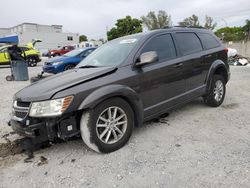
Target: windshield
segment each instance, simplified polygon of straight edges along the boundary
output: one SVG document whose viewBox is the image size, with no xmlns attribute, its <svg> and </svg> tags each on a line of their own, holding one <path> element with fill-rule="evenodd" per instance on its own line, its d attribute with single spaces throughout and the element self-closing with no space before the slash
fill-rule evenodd
<svg viewBox="0 0 250 188">
<path fill-rule="evenodd" d="M 98 66 L 96 67 L 103 66 L 107 66 L 114 67 L 121 64 L 127 57 L 141 37 L 140 35 L 133 35 L 135 36 L 126 37 L 114 40 L 107 43 L 103 45 L 92 53 L 89 56 L 79 63 L 77 67 L 92 66 Z"/>
<path fill-rule="evenodd" d="M 77 49 L 73 50 L 63 55 L 64 56 L 69 57 L 73 57 L 79 55 L 82 51 L 83 53 L 84 49 Z"/>
</svg>

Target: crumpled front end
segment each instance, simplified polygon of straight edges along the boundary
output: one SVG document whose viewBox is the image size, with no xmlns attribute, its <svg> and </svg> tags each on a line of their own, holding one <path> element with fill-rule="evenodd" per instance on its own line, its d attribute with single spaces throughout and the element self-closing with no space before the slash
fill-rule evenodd
<svg viewBox="0 0 250 188">
<path fill-rule="evenodd" d="M 30 117 L 29 114 L 32 102 L 25 102 L 15 101 L 13 104 L 12 118 L 11 116 L 10 124 L 13 130 L 20 135 L 26 137 L 31 138 L 33 144 L 40 144 L 46 142 L 52 142 L 58 139 L 66 140 L 69 138 L 79 134 L 79 130 L 77 127 L 77 116 L 72 114 L 67 114 L 57 117 L 50 117 L 38 118 Z"/>
</svg>

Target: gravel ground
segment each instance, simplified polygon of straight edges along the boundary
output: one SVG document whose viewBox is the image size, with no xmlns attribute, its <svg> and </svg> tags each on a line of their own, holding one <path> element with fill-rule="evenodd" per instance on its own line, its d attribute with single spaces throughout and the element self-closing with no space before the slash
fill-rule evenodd
<svg viewBox="0 0 250 188">
<path fill-rule="evenodd" d="M 200 99 L 180 108 L 158 122 L 149 122 L 140 128 L 136 128 L 128 144 L 121 149 L 110 154 L 98 154 L 87 149 L 80 139 L 55 145 L 35 152 L 35 158 L 29 163 L 24 163 L 25 154 L 21 154 L 0 158 L 0 187 L 227 187 L 250 187 L 250 83 L 250 67 L 231 67 L 232 76 L 227 88 L 227 94 L 223 105 L 217 109 L 205 106 Z M 11 108 L 12 95 L 30 82 L 6 82 L 4 78 L 10 69 L 0 69 L 0 97 L 0 137 L 12 130 L 7 125 Z M 41 70 L 41 66 L 29 69 L 31 75 L 35 75 Z M 4 142 L 3 137 L 0 142 Z"/>
</svg>

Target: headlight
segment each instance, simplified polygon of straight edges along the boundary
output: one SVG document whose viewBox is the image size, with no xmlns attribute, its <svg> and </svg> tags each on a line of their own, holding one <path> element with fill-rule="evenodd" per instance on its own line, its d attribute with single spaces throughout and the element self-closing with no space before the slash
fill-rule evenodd
<svg viewBox="0 0 250 188">
<path fill-rule="evenodd" d="M 69 106 L 73 99 L 73 96 L 66 96 L 68 97 L 58 99 L 48 100 L 49 101 L 34 102 L 32 103 L 31 108 L 29 114 L 32 117 L 43 117 L 58 116 L 62 114 Z"/>
<path fill-rule="evenodd" d="M 50 52 L 50 54 L 54 54 L 54 52 Z"/>
<path fill-rule="evenodd" d="M 58 65 L 64 63 L 62 62 L 54 62 L 53 65 Z"/>
</svg>

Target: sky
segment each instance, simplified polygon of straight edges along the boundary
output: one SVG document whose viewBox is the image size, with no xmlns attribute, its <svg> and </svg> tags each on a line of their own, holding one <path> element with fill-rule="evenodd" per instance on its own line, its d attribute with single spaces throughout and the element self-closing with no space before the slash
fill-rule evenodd
<svg viewBox="0 0 250 188">
<path fill-rule="evenodd" d="M 114 26 L 117 19 L 123 18 L 128 15 L 132 16 L 134 18 L 139 18 L 145 15 L 150 11 L 164 10 L 171 15 L 173 25 L 178 25 L 178 22 L 194 14 L 199 16 L 200 22 L 204 22 L 205 15 L 211 16 L 217 23 L 217 28 L 228 26 L 243 26 L 246 19 L 250 19 L 250 0 L 168 0 L 0 0 L 1 4 L 1 13 L 0 28 L 11 27 L 26 22 L 53 25 L 63 25 L 63 31 L 68 32 L 72 32 L 86 35 L 90 39 L 106 38 L 106 31 Z"/>
</svg>

